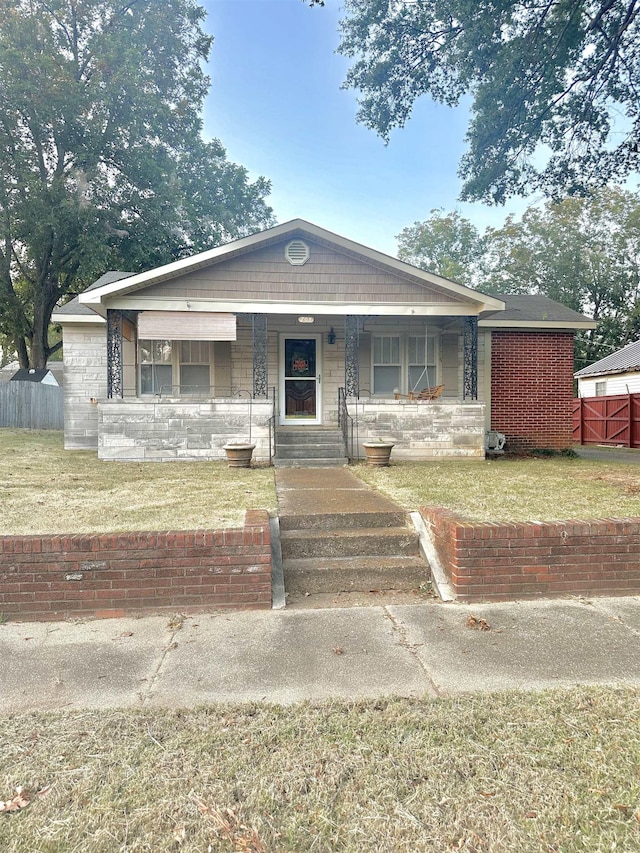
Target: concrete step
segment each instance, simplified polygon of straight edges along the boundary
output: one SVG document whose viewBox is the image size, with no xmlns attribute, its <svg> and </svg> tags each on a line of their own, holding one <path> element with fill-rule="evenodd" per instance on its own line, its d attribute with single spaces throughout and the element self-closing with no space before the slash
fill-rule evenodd
<svg viewBox="0 0 640 853">
<path fill-rule="evenodd" d="M 420 585 L 430 580 L 430 572 L 427 563 L 418 557 L 399 557 L 363 557 L 298 559 L 286 560 L 284 569 L 286 590 L 290 593 L 315 594 L 321 593 L 362 592 L 392 590 L 410 591 L 419 589 Z"/>
<path fill-rule="evenodd" d="M 345 457 L 345 449 L 343 443 L 327 443 L 318 444 L 290 445 L 282 445 L 278 444 L 276 448 L 276 457 L 293 459 L 300 458 L 320 458 Z"/>
<path fill-rule="evenodd" d="M 335 443 L 344 444 L 343 436 L 341 430 L 329 429 L 313 430 L 305 429 L 287 430 L 276 430 L 276 445 L 284 446 L 314 444 Z"/>
<path fill-rule="evenodd" d="M 281 531 L 304 530 L 314 529 L 328 531 L 337 531 L 343 529 L 358 529 L 392 527 L 403 527 L 409 524 L 408 514 L 398 507 L 397 511 L 369 511 L 354 513 L 330 512 L 305 515 L 280 515 L 279 522 Z"/>
<path fill-rule="evenodd" d="M 276 455 L 273 460 L 274 467 L 279 468 L 341 467 L 348 465 L 349 461 L 347 457 L 324 457 L 286 458 Z"/>
<path fill-rule="evenodd" d="M 414 556 L 419 554 L 419 542 L 417 533 L 413 528 L 407 527 L 379 527 L 363 529 L 335 529 L 330 531 L 309 529 L 283 531 L 281 535 L 282 560 L 305 558 L 387 556 Z"/>
</svg>

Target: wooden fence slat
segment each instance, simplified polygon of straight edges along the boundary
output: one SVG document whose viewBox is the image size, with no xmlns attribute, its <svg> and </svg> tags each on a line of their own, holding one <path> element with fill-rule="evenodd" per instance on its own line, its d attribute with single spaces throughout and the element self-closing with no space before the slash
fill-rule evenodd
<svg viewBox="0 0 640 853">
<path fill-rule="evenodd" d="M 0 384 L 0 428 L 58 430 L 63 430 L 63 389 L 57 386 L 26 382 L 12 381 Z"/>
</svg>

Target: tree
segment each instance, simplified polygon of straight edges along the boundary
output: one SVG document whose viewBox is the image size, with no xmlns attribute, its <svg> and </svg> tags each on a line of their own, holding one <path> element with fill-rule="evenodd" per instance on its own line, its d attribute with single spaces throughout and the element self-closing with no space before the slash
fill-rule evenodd
<svg viewBox="0 0 640 853">
<path fill-rule="evenodd" d="M 357 59 L 348 72 L 344 86 L 362 92 L 358 119 L 388 140 L 391 128 L 404 126 L 418 97 L 428 93 L 435 101 L 454 106 L 466 95 L 472 96 L 472 117 L 467 137 L 469 148 L 460 165 L 464 199 L 500 203 L 510 196 L 542 190 L 556 198 L 585 192 L 586 188 L 624 177 L 638 168 L 640 135 L 640 2 L 634 0 L 441 0 L 346 0 L 340 53 Z"/>
<path fill-rule="evenodd" d="M 591 197 L 566 199 L 560 202 L 547 202 L 543 208 L 530 207 L 518 223 L 510 216 L 501 230 L 487 230 L 485 237 L 487 278 L 479 289 L 501 293 L 541 293 L 589 316 L 598 322 L 598 329 L 582 337 L 579 355 L 584 365 L 604 356 L 637 336 L 640 311 L 640 196 L 617 188 L 603 188 Z"/>
<path fill-rule="evenodd" d="M 48 328 L 55 305 L 77 293 L 108 267 L 136 269 L 165 262 L 267 226 L 273 219 L 265 200 L 270 187 L 264 178 L 250 183 L 245 169 L 229 162 L 219 140 L 205 142 L 201 136 L 201 108 L 210 83 L 202 69 L 213 40 L 202 29 L 204 10 L 191 0 L 0 0 L 0 335 L 13 341 L 22 366 L 42 367 L 59 344 L 49 345 Z"/>
<path fill-rule="evenodd" d="M 441 209 L 432 209 L 430 218 L 422 222 L 416 222 L 411 226 L 403 229 L 398 236 L 398 257 L 402 260 L 460 283 L 472 286 L 477 281 L 478 267 L 484 252 L 483 240 L 473 224 L 457 212 L 447 214 Z"/>
</svg>

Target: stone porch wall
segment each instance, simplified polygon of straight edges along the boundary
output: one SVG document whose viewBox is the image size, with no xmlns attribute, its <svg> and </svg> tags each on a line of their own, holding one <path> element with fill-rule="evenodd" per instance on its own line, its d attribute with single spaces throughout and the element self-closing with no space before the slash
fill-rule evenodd
<svg viewBox="0 0 640 853">
<path fill-rule="evenodd" d="M 349 413 L 353 419 L 354 441 L 360 457 L 364 457 L 363 442 L 391 439 L 395 444 L 391 458 L 413 460 L 468 457 L 475 458 L 484 458 L 485 404 L 435 401 L 412 402 L 407 400 L 358 400 L 350 399 L 348 403 Z"/>
<path fill-rule="evenodd" d="M 124 399 L 103 400 L 98 405 L 99 428 L 98 457 L 103 460 L 140 461 L 161 461 L 216 460 L 225 458 L 223 447 L 228 442 L 249 441 L 249 422 L 251 416 L 251 440 L 256 446 L 253 458 L 257 461 L 269 461 L 269 420 L 274 412 L 271 401 L 243 398 L 188 402 L 166 398 L 162 400 Z"/>
<path fill-rule="evenodd" d="M 246 513 L 244 528 L 237 529 L 81 535 L 9 536 L 0 538 L 0 612 L 9 619 L 44 621 L 86 617 L 115 617 L 142 612 L 269 608 L 271 604 L 271 555 L 269 517 L 267 511 L 253 510 Z"/>
<path fill-rule="evenodd" d="M 422 507 L 421 513 L 431 534 L 434 546 L 460 600 L 467 601 L 526 599 L 573 595 L 636 595 L 640 593 L 640 518 L 575 521 L 512 523 L 484 523 L 470 521 L 442 508 Z"/>
<path fill-rule="evenodd" d="M 63 330 L 64 354 L 64 445 L 66 449 L 96 449 L 98 445 L 98 413 L 96 401 L 107 395 L 107 367 L 106 324 L 88 324 L 64 325 Z"/>
</svg>

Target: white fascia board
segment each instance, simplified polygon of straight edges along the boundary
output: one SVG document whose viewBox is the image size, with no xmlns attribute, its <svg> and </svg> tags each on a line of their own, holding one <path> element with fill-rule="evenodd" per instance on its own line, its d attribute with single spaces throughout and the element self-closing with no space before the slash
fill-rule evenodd
<svg viewBox="0 0 640 853">
<path fill-rule="evenodd" d="M 161 299 L 148 299 L 123 296 L 109 299 L 108 304 L 109 309 L 130 310 L 177 311 L 284 314 L 297 315 L 305 314 L 314 315 L 335 315 L 428 316 L 472 316 L 482 308 L 474 305 L 475 313 L 470 305 L 433 303 L 411 304 L 386 303 L 374 304 L 279 302 L 208 301 L 204 300 L 180 299 L 173 300 Z"/>
<path fill-rule="evenodd" d="M 96 313 L 94 316 L 90 316 L 82 314 L 75 315 L 73 314 L 58 314 L 54 313 L 51 318 L 52 322 L 57 323 L 62 325 L 67 324 L 93 324 L 104 325 L 106 321 L 103 317 Z"/>
<path fill-rule="evenodd" d="M 104 298 L 120 292 L 124 293 L 166 280 L 205 266 L 228 255 L 258 247 L 263 243 L 274 242 L 295 231 L 327 242 L 399 273 L 423 280 L 425 286 L 436 286 L 482 306 L 480 311 L 505 309 L 505 303 L 496 298 L 472 289 L 435 274 L 427 272 L 390 256 L 355 242 L 301 219 L 296 219 L 275 227 L 175 262 L 107 284 L 79 295 L 79 301 L 84 304 L 98 305 Z"/>
<path fill-rule="evenodd" d="M 588 330 L 595 329 L 597 325 L 595 322 L 587 320 L 583 321 L 533 321 L 485 320 L 479 320 L 478 325 L 485 328 L 512 329 L 538 329 L 559 330 L 563 329 L 570 330 Z"/>
</svg>

